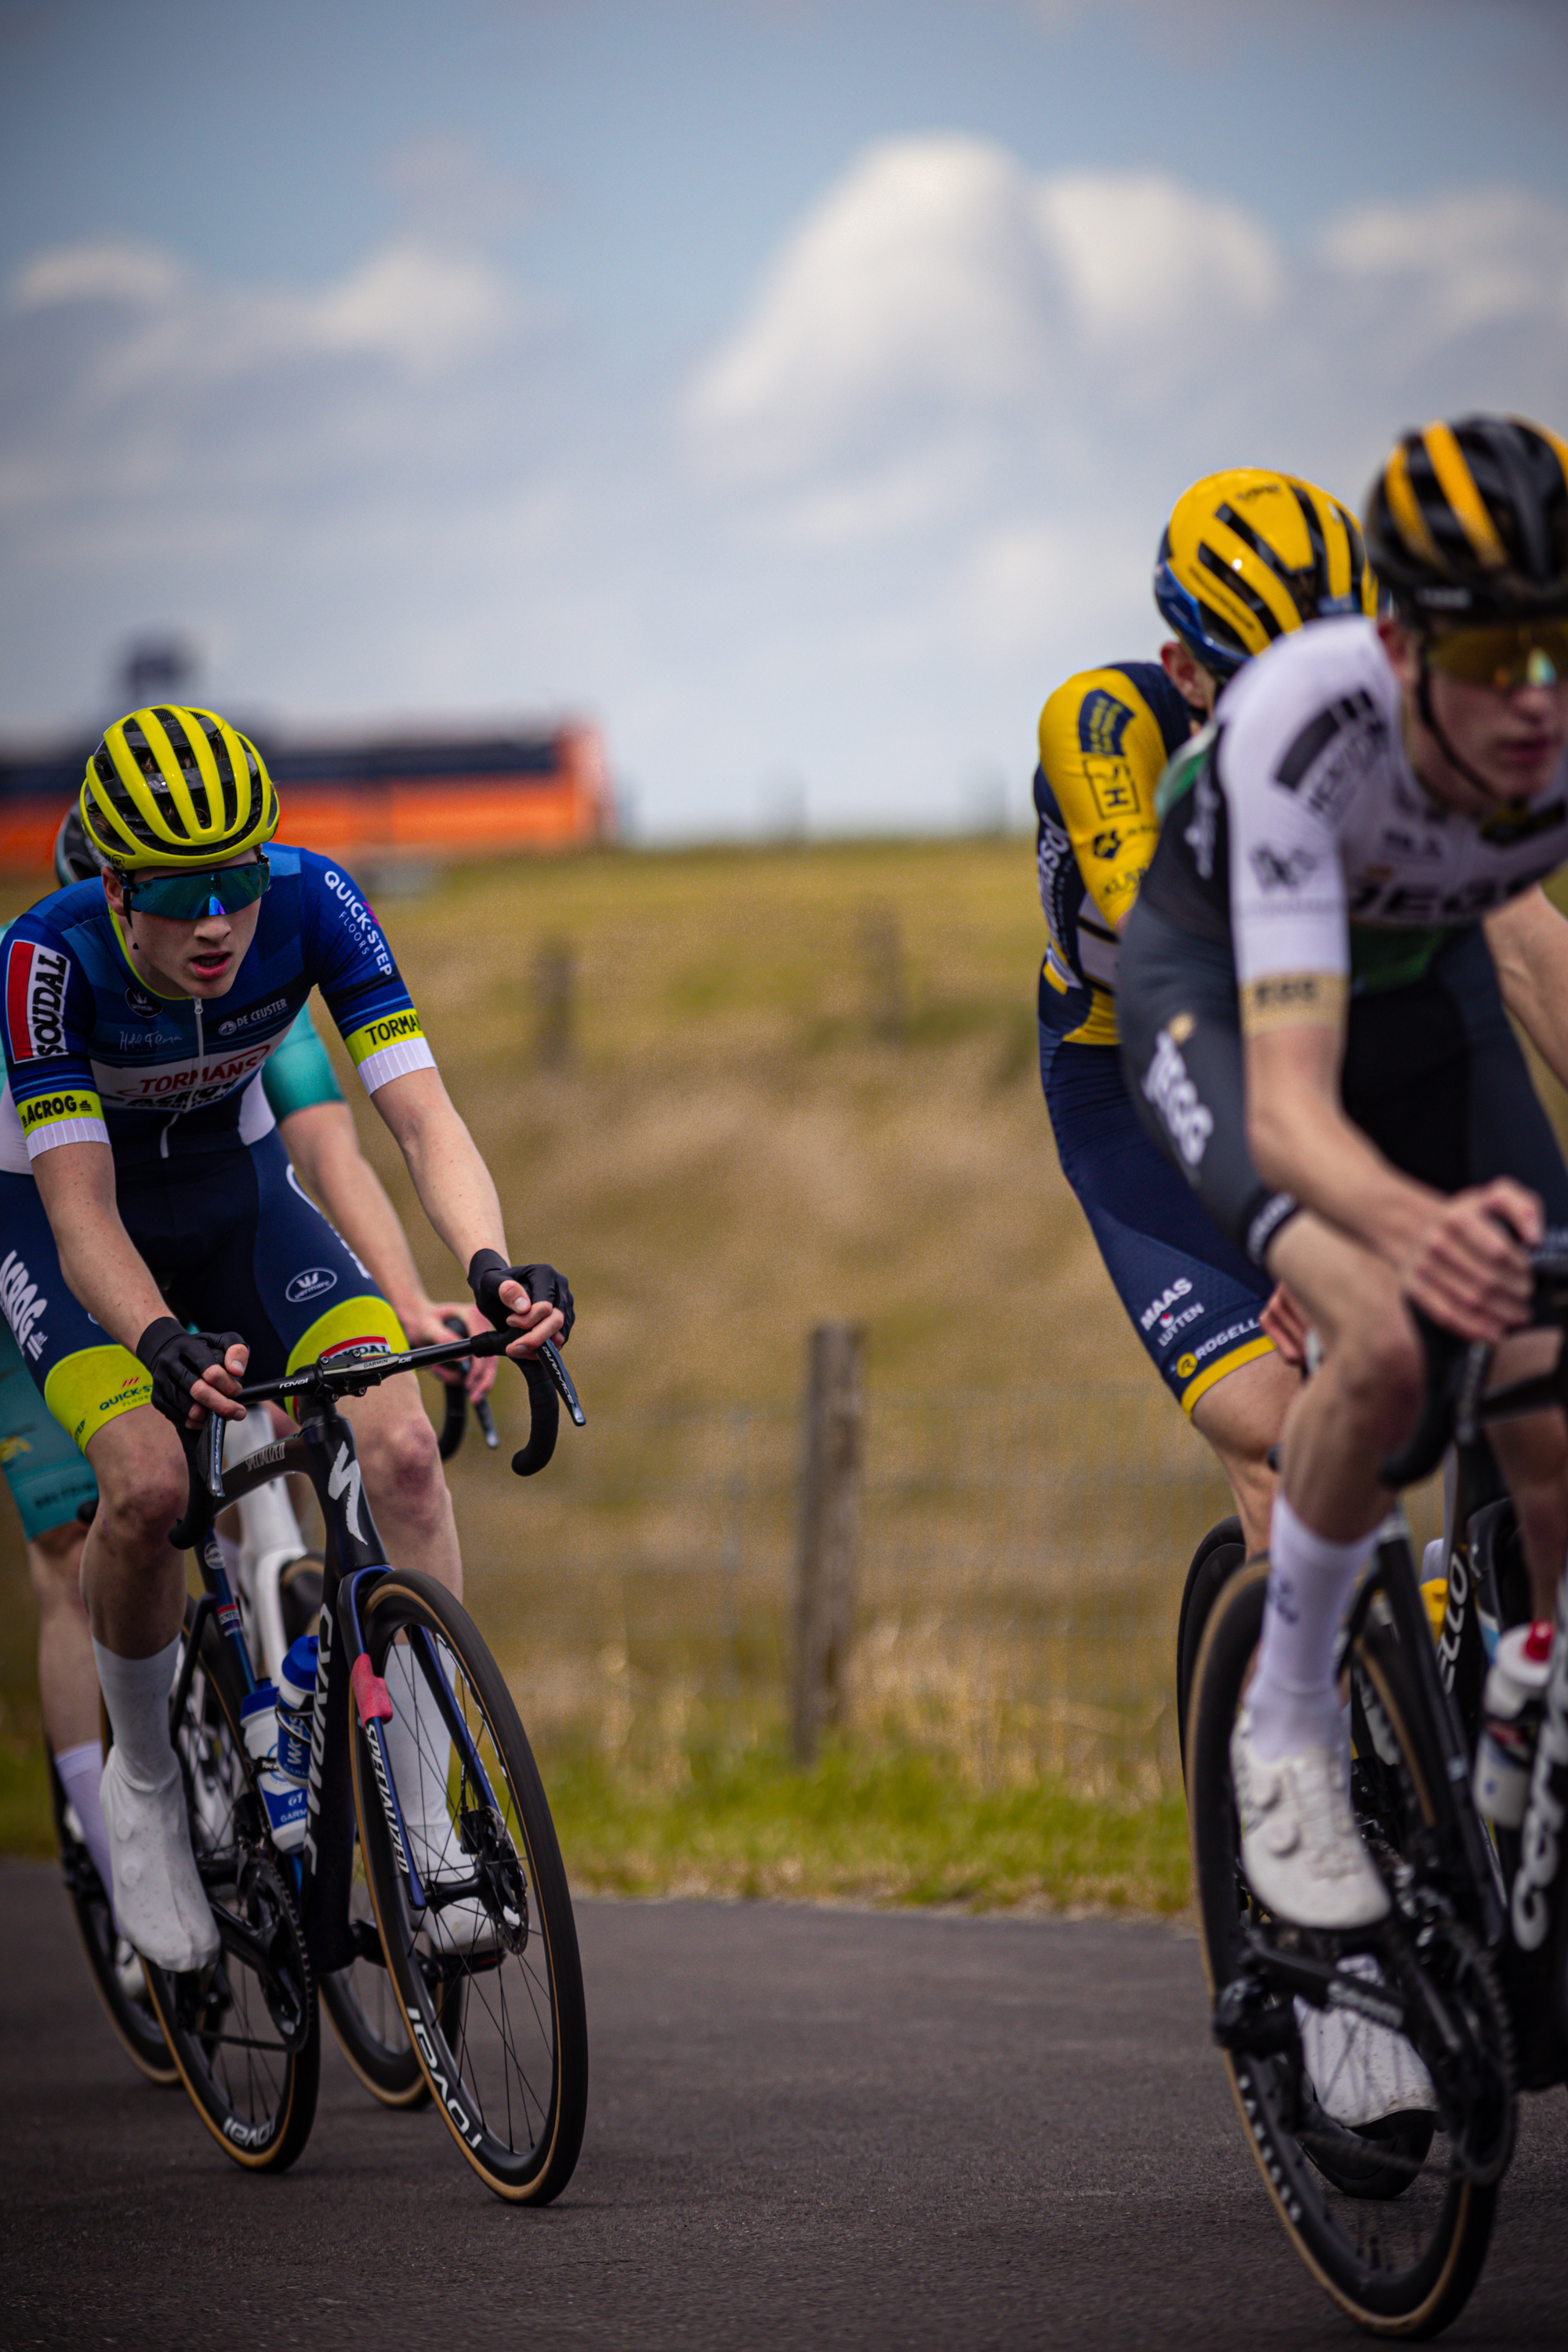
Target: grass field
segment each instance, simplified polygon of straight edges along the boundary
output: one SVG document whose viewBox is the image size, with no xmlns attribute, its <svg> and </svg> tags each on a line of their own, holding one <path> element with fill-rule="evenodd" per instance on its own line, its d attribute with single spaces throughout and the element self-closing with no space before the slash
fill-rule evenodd
<svg viewBox="0 0 1568 2352">
<path fill-rule="evenodd" d="M 505 1663 L 541 1752 L 577 1884 L 994 1902 L 1181 1904 L 1186 1867 L 1168 1709 L 1170 1634 L 1184 1559 L 1225 1499 L 1204 1451 L 1149 1372 L 1058 1170 L 1036 1074 L 1033 994 L 1041 931 L 1028 843 L 990 838 L 598 856 L 454 870 L 380 906 L 449 1087 L 499 1178 L 513 1249 L 569 1268 L 581 1308 L 570 1357 L 591 1418 L 536 1486 L 521 1487 L 471 1441 L 452 1472 L 473 1607 Z M 846 1739 L 807 1776 L 784 1761 L 797 1415 L 808 1330 L 822 1319 L 866 1327 L 870 1403 L 859 1632 Z M 7 1513 L 0 1535 L 0 1838 L 15 1851 L 47 1837 L 20 1533 Z M 360 1126 L 437 1297 L 458 1282 L 417 1214 L 398 1156 L 372 1114 Z M 517 1431 L 522 1386 L 503 1370 L 497 1417 Z"/>
</svg>

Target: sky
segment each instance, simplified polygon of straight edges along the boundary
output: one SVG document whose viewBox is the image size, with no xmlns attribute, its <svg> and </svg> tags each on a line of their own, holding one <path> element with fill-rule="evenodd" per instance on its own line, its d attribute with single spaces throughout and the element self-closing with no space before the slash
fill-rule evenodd
<svg viewBox="0 0 1568 2352">
<path fill-rule="evenodd" d="M 170 629 L 199 648 L 201 699 L 273 728 L 584 716 L 597 722 L 637 838 L 945 828 L 1024 815 L 1039 704 L 1072 668 L 1155 650 L 1149 574 L 1164 515 L 1197 474 L 1242 463 L 1302 472 L 1354 504 L 1395 432 L 1429 415 L 1501 406 L 1568 429 L 1568 6 L 1547 0 L 539 0 L 0 1 L 0 737 L 100 725 L 128 641 Z"/>
</svg>

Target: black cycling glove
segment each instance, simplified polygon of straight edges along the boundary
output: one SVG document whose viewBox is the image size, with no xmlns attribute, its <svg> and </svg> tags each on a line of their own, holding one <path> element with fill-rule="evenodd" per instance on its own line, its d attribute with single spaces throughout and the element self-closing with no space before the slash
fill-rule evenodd
<svg viewBox="0 0 1568 2352">
<path fill-rule="evenodd" d="M 500 1284 L 511 1279 L 521 1283 L 531 1302 L 559 1307 L 564 1319 L 559 1339 L 563 1344 L 574 1323 L 574 1304 L 567 1279 L 546 1263 L 510 1266 L 493 1250 L 482 1249 L 475 1253 L 468 1271 L 468 1281 L 479 1308 L 498 1329 L 507 1328 L 510 1311 L 499 1298 Z"/>
<path fill-rule="evenodd" d="M 187 1418 L 195 1401 L 190 1391 L 214 1368 L 222 1369 L 229 1347 L 247 1344 L 238 1332 L 190 1334 L 174 1317 L 158 1318 L 142 1331 L 134 1353 L 153 1376 L 153 1403 L 184 1436 Z"/>
</svg>

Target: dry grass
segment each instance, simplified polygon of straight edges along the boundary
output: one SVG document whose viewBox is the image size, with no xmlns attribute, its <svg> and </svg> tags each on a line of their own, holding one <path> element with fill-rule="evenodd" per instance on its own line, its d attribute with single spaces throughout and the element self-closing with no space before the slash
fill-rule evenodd
<svg viewBox="0 0 1568 2352">
<path fill-rule="evenodd" d="M 455 870 L 381 908 L 448 1084 L 499 1180 L 513 1250 L 569 1268 L 581 1308 L 570 1358 L 591 1419 L 542 1480 L 521 1487 L 472 1442 L 453 1470 L 473 1608 L 498 1647 L 551 1769 L 621 1797 L 575 1815 L 582 1868 L 617 1885 L 616 1836 L 666 1857 L 664 1883 L 685 1882 L 645 1811 L 684 1821 L 695 1756 L 771 1780 L 784 1717 L 798 1403 L 809 1328 L 826 1318 L 865 1325 L 871 1391 L 861 1615 L 850 1718 L 860 1760 L 921 1755 L 970 1803 L 1013 1801 L 1041 1780 L 1100 1805 L 1156 1807 L 1173 1780 L 1169 1644 L 1184 1559 L 1226 1498 L 1204 1450 L 1149 1371 L 1058 1169 L 1036 1076 L 1033 995 L 1041 937 L 1028 845 L 991 839 L 595 856 Z M 30 1617 L 14 1517 L 1 1533 L 5 1726 L 30 1728 Z M 563 1068 L 542 1062 L 538 959 L 566 941 L 575 974 L 572 1052 Z M 377 1120 L 360 1124 L 437 1295 L 460 1285 L 413 1205 L 405 1171 Z M 519 1432 L 522 1385 L 503 1372 L 497 1412 L 507 1437 Z M 881 1887 L 874 1871 L 824 1866 L 832 1892 Z M 715 1886 L 750 1883 L 733 1837 Z M 1078 1899 L 1095 1872 L 1063 1867 L 1063 1899 Z"/>
</svg>

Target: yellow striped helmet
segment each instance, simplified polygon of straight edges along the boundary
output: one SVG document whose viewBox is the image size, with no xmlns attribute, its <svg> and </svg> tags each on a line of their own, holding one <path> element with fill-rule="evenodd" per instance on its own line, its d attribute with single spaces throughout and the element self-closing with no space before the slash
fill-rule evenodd
<svg viewBox="0 0 1568 2352">
<path fill-rule="evenodd" d="M 89 841 L 104 861 L 123 872 L 231 858 L 272 838 L 279 821 L 279 798 L 262 760 L 250 741 L 215 713 L 184 706 L 152 706 L 133 711 L 110 728 L 88 763 L 79 805 Z"/>
<path fill-rule="evenodd" d="M 1377 591 L 1359 525 L 1349 511 L 1316 486 L 1290 475 L 1258 469 L 1236 469 L 1203 478 L 1178 500 L 1162 540 L 1154 573 L 1154 598 L 1166 622 L 1199 663 L 1223 679 L 1279 636 L 1319 617 L 1375 612 Z"/>
<path fill-rule="evenodd" d="M 1477 414 L 1450 423 L 1436 421 L 1403 435 L 1372 486 L 1365 507 L 1368 541 L 1383 580 L 1409 617 L 1508 622 L 1568 612 L 1568 445 L 1545 428 L 1523 419 Z"/>
</svg>

